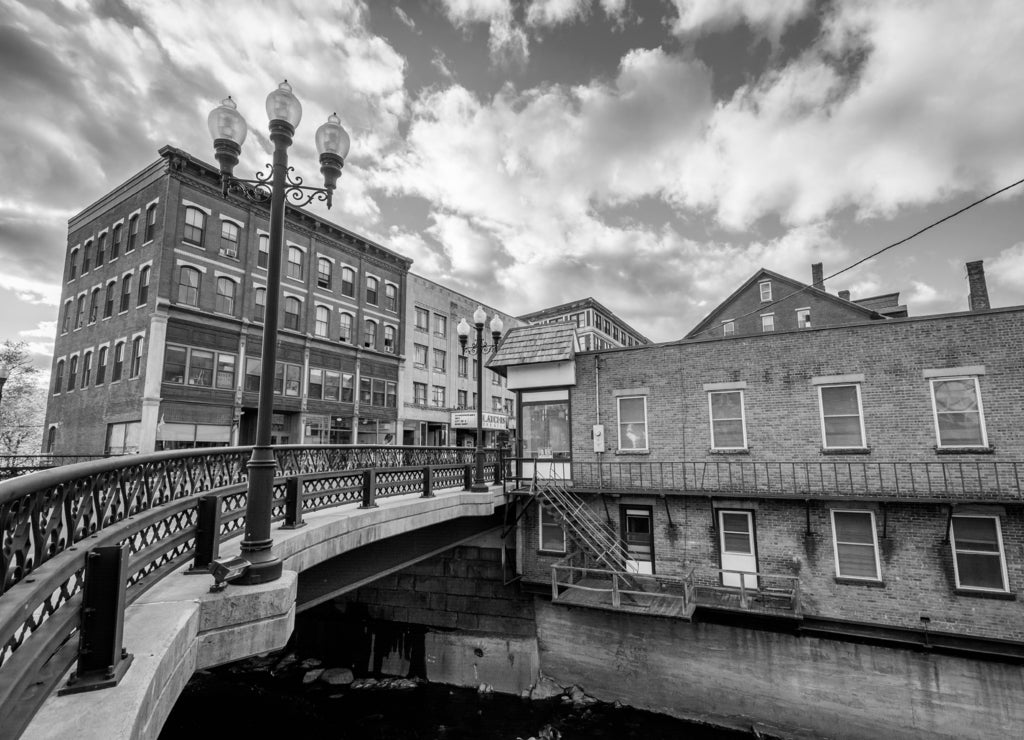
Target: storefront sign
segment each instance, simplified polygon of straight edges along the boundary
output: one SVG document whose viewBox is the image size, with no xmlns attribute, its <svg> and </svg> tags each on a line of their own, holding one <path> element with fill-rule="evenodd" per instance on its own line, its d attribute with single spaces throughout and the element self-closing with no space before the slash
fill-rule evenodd
<svg viewBox="0 0 1024 740">
<path fill-rule="evenodd" d="M 477 425 L 477 415 L 476 411 L 453 411 L 451 417 L 451 426 L 454 428 L 475 429 Z M 484 412 L 482 416 L 482 421 L 483 429 L 488 430 L 505 430 L 507 427 L 507 418 L 504 414 Z"/>
</svg>

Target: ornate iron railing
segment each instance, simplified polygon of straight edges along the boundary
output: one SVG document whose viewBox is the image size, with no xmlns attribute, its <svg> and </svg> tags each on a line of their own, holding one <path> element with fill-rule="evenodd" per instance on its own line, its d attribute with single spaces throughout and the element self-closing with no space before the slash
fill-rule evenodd
<svg viewBox="0 0 1024 740">
<path fill-rule="evenodd" d="M 104 455 L 56 455 L 40 454 L 38 455 L 0 455 L 0 480 L 60 466 L 109 457 Z"/>
<path fill-rule="evenodd" d="M 126 544 L 129 554 L 126 603 L 130 603 L 160 579 L 196 557 L 200 499 L 215 499 L 218 543 L 243 533 L 245 521 L 248 461 L 252 448 L 215 448 L 118 457 L 52 469 L 0 483 L 0 728 L 22 728 L 76 657 L 72 637 L 78 628 L 82 586 L 89 550 L 98 547 Z M 284 446 L 274 448 L 278 464 L 271 517 L 277 523 L 288 520 L 290 490 L 297 491 L 298 514 L 356 502 L 371 506 L 374 499 L 465 486 L 475 451 L 467 448 L 411 448 L 343 446 L 316 447 Z M 488 450 L 486 471 L 492 479 L 502 471 L 497 451 Z"/>
<path fill-rule="evenodd" d="M 663 462 L 571 462 L 572 488 L 586 491 L 664 491 L 747 494 L 806 497 L 825 496 L 863 497 L 877 496 L 895 499 L 961 500 L 967 498 L 1007 501 L 1024 501 L 1024 463 L 972 459 L 960 461 L 913 462 L 812 461 L 804 462 L 733 461 Z"/>
</svg>

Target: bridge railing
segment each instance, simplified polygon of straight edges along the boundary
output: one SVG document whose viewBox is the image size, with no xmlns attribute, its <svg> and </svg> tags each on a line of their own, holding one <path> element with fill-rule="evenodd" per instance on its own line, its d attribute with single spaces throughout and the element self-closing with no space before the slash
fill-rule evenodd
<svg viewBox="0 0 1024 740">
<path fill-rule="evenodd" d="M 41 454 L 19 455 L 0 455 L 0 480 L 4 480 L 9 478 L 34 472 L 96 459 L 105 459 L 111 456 L 103 455 L 61 455 Z"/>
<path fill-rule="evenodd" d="M 244 532 L 247 494 L 247 467 L 252 448 L 214 448 L 129 456 L 71 465 L 0 482 L 0 728 L 22 728 L 77 656 L 74 638 L 81 625 L 82 593 L 91 550 L 115 546 L 127 548 L 125 604 L 129 604 L 166 575 L 192 560 L 201 570 L 215 557 L 220 543 Z M 429 496 L 440 489 L 469 486 L 474 450 L 465 448 L 325 447 L 280 446 L 274 449 L 279 465 L 273 488 L 272 520 L 289 526 L 305 512 L 356 502 L 371 507 L 376 499 L 416 492 Z M 491 477 L 501 472 L 497 451 L 489 450 L 485 472 Z"/>
</svg>

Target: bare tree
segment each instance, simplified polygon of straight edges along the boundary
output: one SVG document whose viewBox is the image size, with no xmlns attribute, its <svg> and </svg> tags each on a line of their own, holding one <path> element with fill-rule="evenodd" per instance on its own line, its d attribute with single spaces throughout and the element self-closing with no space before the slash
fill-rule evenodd
<svg viewBox="0 0 1024 740">
<path fill-rule="evenodd" d="M 31 364 L 26 343 L 7 340 L 0 346 L 0 365 L 9 368 L 9 376 L 3 387 L 0 402 L 0 455 L 36 454 L 40 451 L 45 412 L 46 389 L 40 384 L 39 370 Z"/>
</svg>

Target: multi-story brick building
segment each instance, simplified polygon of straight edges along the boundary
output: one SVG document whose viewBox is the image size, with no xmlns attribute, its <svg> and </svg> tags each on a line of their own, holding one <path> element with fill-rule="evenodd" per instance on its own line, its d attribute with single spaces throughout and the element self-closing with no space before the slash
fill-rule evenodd
<svg viewBox="0 0 1024 740">
<path fill-rule="evenodd" d="M 71 219 L 46 424 L 47 452 L 110 453 L 254 441 L 269 240 L 267 207 L 221 194 L 218 170 L 177 149 L 164 146 L 158 160 Z M 300 209 L 288 209 L 283 249 L 282 292 L 273 428 L 275 442 L 380 442 L 397 432 L 400 349 L 404 343 L 407 275 L 411 260 Z"/>
<path fill-rule="evenodd" d="M 880 320 L 696 340 L 598 352 L 573 352 L 571 340 L 537 358 L 534 346 L 553 347 L 552 336 L 532 336 L 546 327 L 516 329 L 492 363 L 520 395 L 521 454 L 527 479 L 536 467 L 541 482 L 537 498 L 521 497 L 518 564 L 524 580 L 552 592 L 552 569 L 574 551 L 600 555 L 602 531 L 620 544 L 622 571 L 690 585 L 689 619 L 696 608 L 709 620 L 726 613 L 739 624 L 773 618 L 816 634 L 882 641 L 888 644 L 943 644 L 961 652 L 1024 655 L 1024 627 L 1019 600 L 1024 589 L 1024 436 L 1019 420 L 1024 407 L 1024 307 L 990 309 L 978 303 L 978 311 Z M 583 504 L 583 525 L 557 501 L 566 495 Z M 568 478 L 562 493 L 545 492 L 543 478 Z"/>
<path fill-rule="evenodd" d="M 545 324 L 567 322 L 576 327 L 580 347 L 586 350 L 636 346 L 649 343 L 650 340 L 592 297 L 582 299 L 540 310 L 518 317 L 521 321 L 531 324 Z"/>
</svg>

